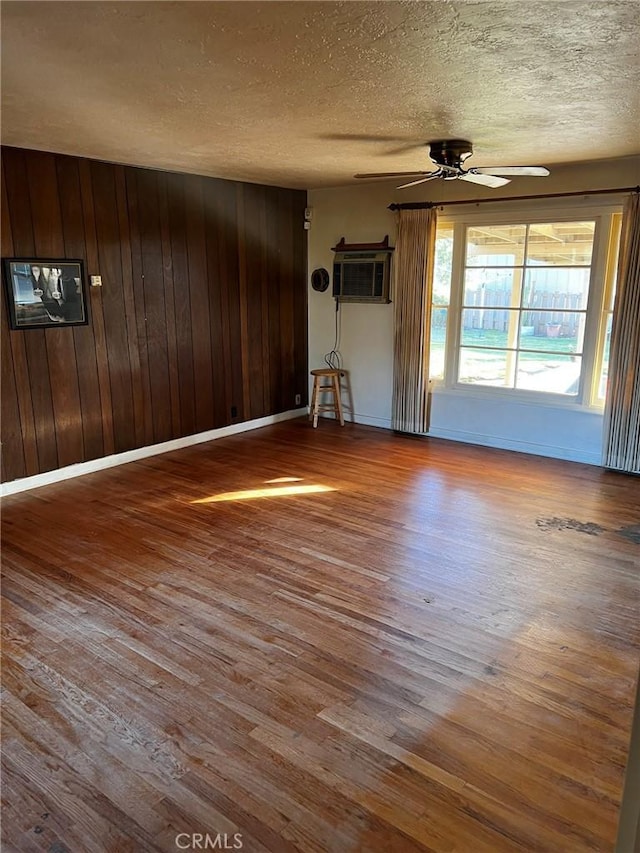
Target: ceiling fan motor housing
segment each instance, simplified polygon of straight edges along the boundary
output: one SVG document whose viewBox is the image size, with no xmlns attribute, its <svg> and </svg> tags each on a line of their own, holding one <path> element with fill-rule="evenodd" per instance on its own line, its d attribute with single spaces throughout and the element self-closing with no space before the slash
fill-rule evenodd
<svg viewBox="0 0 640 853">
<path fill-rule="evenodd" d="M 461 168 L 464 162 L 473 152 L 472 144 L 468 140 L 455 139 L 453 140 L 438 140 L 429 142 L 430 157 L 438 164 L 457 169 Z"/>
</svg>

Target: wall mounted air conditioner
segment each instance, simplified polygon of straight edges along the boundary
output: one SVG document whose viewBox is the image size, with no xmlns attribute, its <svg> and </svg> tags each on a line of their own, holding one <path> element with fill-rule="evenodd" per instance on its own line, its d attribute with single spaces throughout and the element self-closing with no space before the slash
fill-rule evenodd
<svg viewBox="0 0 640 853">
<path fill-rule="evenodd" d="M 333 296 L 341 302 L 390 303 L 389 295 L 392 247 L 388 246 L 388 235 L 381 243 L 361 244 L 346 244 L 344 238 L 332 249 L 336 252 L 333 268 Z"/>
</svg>

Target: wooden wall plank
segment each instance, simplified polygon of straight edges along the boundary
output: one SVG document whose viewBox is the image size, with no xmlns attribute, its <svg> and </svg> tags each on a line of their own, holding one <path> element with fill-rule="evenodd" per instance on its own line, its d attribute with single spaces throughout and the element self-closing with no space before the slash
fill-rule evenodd
<svg viewBox="0 0 640 853">
<path fill-rule="evenodd" d="M 81 426 L 85 460 L 100 458 L 104 453 L 103 430 L 95 342 L 93 326 L 91 320 L 86 326 L 73 326 L 73 334 L 76 359 L 82 424 Z M 57 179 L 59 192 L 64 253 L 64 257 L 86 259 L 86 247 L 78 159 L 59 155 L 56 159 Z M 85 276 L 87 271 L 85 262 Z"/>
<path fill-rule="evenodd" d="M 2 479 L 15 479 L 37 473 L 39 468 L 34 420 L 23 333 L 9 330 L 6 309 L 6 292 L 3 291 L 2 302 L 3 307 L 1 340 L 2 344 L 2 392 L 8 395 L 7 400 L 3 395 L 2 406 L 3 415 L 0 421 L 3 451 L 2 456 Z M 2 204 L 0 220 L 1 257 L 10 257 L 15 255 L 12 225 L 7 195 L 6 160 L 3 153 L 2 162 Z M 13 407 L 12 396 L 15 392 L 16 411 Z M 14 438 L 20 445 L 14 443 Z"/>
<path fill-rule="evenodd" d="M 235 422 L 242 419 L 242 369 L 240 323 L 240 308 L 238 283 L 238 251 L 237 214 L 235 185 L 226 181 L 216 181 L 215 204 L 218 238 L 218 252 L 219 274 L 222 283 L 221 290 L 222 330 L 223 338 L 226 411 L 227 422 Z M 233 406 L 237 414 L 231 415 Z"/>
<path fill-rule="evenodd" d="M 35 252 L 37 257 L 59 258 L 64 251 L 64 246 L 55 160 L 55 155 L 42 152 L 36 152 L 27 159 L 27 177 L 32 219 Z"/>
<path fill-rule="evenodd" d="M 2 374 L 4 378 L 3 435 L 11 457 L 1 473 L 4 481 L 292 408 L 294 395 L 306 386 L 306 328 L 298 328 L 306 313 L 305 234 L 293 227 L 306 194 L 198 176 L 162 173 L 41 152 L 3 148 L 2 256 L 81 258 L 87 275 L 102 275 L 103 287 L 88 288 L 89 322 L 87 326 L 11 332 L 3 312 Z"/>
<path fill-rule="evenodd" d="M 152 442 L 157 443 L 169 440 L 172 436 L 171 421 L 171 406 L 166 315 L 158 186 L 158 173 L 152 170 L 136 169 L 138 201 L 137 209 L 142 269 L 146 335 L 151 403 Z"/>
<path fill-rule="evenodd" d="M 139 377 L 141 392 L 142 421 L 141 430 L 144 445 L 153 444 L 153 426 L 148 347 L 142 254 L 139 230 L 137 169 L 126 168 L 124 171 L 129 215 L 130 239 L 130 249 L 132 269 L 133 302 L 139 362 Z"/>
<path fill-rule="evenodd" d="M 247 334 L 245 346 L 247 357 L 247 371 L 249 386 L 250 416 L 255 419 L 267 413 L 264 404 L 263 373 L 263 312 L 266 307 L 262 302 L 263 292 L 262 287 L 263 243 L 261 208 L 263 199 L 261 189 L 255 185 L 247 185 L 242 189 L 245 203 L 244 216 L 244 241 L 246 272 L 246 306 Z"/>
<path fill-rule="evenodd" d="M 104 454 L 111 455 L 115 449 L 113 422 L 113 413 L 109 372 L 108 367 L 108 354 L 102 304 L 102 288 L 88 288 L 88 296 L 90 304 L 90 321 L 93 327 L 99 388 L 102 425 Z M 79 170 L 83 216 L 85 229 L 87 276 L 99 273 L 99 259 L 95 221 L 95 215 L 91 176 L 91 162 L 83 159 L 79 161 Z"/>
<path fill-rule="evenodd" d="M 242 418 L 251 418 L 250 381 L 249 370 L 249 340 L 247 308 L 247 246 L 246 236 L 245 185 L 237 182 L 236 187 L 237 211 L 238 257 L 238 295 L 239 315 L 240 351 L 242 378 Z"/>
<path fill-rule="evenodd" d="M 0 426 L 2 447 L 1 460 L 1 470 L 3 480 L 17 479 L 26 475 L 26 468 L 21 426 L 21 420 L 11 347 L 11 337 L 21 333 L 8 331 L 0 336 L 1 359 L 0 374 L 0 395 L 2 411 Z M 2 196 L 2 205 L 0 225 L 1 233 L 1 253 L 4 258 L 13 255 L 13 241 L 5 184 L 3 175 Z M 3 292 L 0 305 L 2 327 L 4 331 L 8 326 L 7 312 L 5 295 Z"/>
<path fill-rule="evenodd" d="M 123 452 L 136 447 L 135 425 L 131 415 L 133 408 L 132 373 L 127 335 L 127 324 L 123 320 L 125 316 L 121 253 L 119 243 L 120 231 L 114 170 L 109 164 L 91 163 L 91 183 L 95 209 L 95 222 L 98 256 L 98 267 L 102 278 L 101 299 L 106 344 L 108 351 L 108 366 L 111 395 L 114 438 L 114 448 L 116 452 Z"/>
<path fill-rule="evenodd" d="M 126 180 L 124 166 L 115 166 L 115 177 L 116 199 L 118 215 L 120 252 L 126 332 L 130 366 L 133 402 L 132 413 L 136 447 L 141 447 L 144 443 L 144 396 L 136 318 L 132 260 L 131 238 Z"/>
<path fill-rule="evenodd" d="M 55 425 L 48 360 L 44 330 L 29 330 L 24 332 L 27 370 L 27 381 L 31 392 L 38 459 L 38 472 L 45 472 L 59 467 L 55 434 Z"/>
<path fill-rule="evenodd" d="M 270 361 L 269 366 L 270 379 L 269 383 L 271 412 L 282 411 L 284 404 L 283 382 L 281 366 L 280 305 L 280 255 L 282 250 L 279 243 L 278 210 L 279 196 L 278 189 L 274 187 L 268 187 L 266 193 L 267 219 L 266 239 L 267 243 L 267 273 L 268 289 L 271 294 L 278 294 L 278 299 L 271 299 L 268 312 Z"/>
<path fill-rule="evenodd" d="M 282 405 L 286 408 L 293 408 L 295 395 L 295 372 L 294 349 L 295 342 L 294 321 L 294 296 L 293 263 L 292 259 L 293 245 L 292 213 L 290 202 L 290 194 L 285 190 L 278 190 L 278 207 L 280 211 L 278 241 L 280 249 L 279 261 L 280 312 L 281 357 L 280 366 L 283 382 L 283 389 Z"/>
<path fill-rule="evenodd" d="M 45 443 L 42 457 L 39 439 L 42 434 L 42 414 L 40 405 L 37 410 L 29 368 L 30 354 L 32 363 L 37 365 L 44 348 L 44 332 L 40 330 L 25 330 L 10 336 L 19 406 L 25 434 L 25 460 L 28 474 L 33 474 L 56 467 L 57 462 L 51 449 L 51 442 L 46 435 L 42 438 Z M 20 150 L 8 149 L 3 152 L 5 185 L 11 221 L 13 238 L 13 254 L 17 257 L 34 257 L 35 249 L 25 153 Z M 53 423 L 48 373 L 41 368 L 36 378 L 36 394 L 39 400 L 43 397 L 47 399 L 45 388 L 49 388 L 49 400 L 50 422 Z M 40 358 L 40 364 L 46 363 L 44 358 Z"/>
<path fill-rule="evenodd" d="M 196 432 L 194 367 L 193 360 L 193 343 L 191 333 L 191 310 L 187 246 L 186 241 L 186 213 L 184 177 L 176 174 L 167 174 L 167 189 L 171 252 L 173 271 L 174 311 L 176 330 L 176 347 L 178 378 L 180 391 L 180 417 L 181 435 L 191 434 Z"/>
<path fill-rule="evenodd" d="M 2 411 L 2 417 L 0 422 L 2 447 L 1 462 L 3 480 L 11 480 L 25 477 L 27 473 L 24 452 L 24 445 L 21 428 L 21 422 L 17 391 L 11 351 L 10 335 L 16 332 L 1 335 L 0 344 L 1 352 L 0 395 Z M 1 299 L 1 318 L 3 325 L 7 323 L 5 298 Z"/>
<path fill-rule="evenodd" d="M 53 415 L 55 427 L 52 432 L 55 437 L 58 465 L 63 467 L 82 461 L 84 457 L 81 405 L 73 327 L 65 328 L 49 328 L 44 331 Z M 40 258 L 64 258 L 65 249 L 55 155 L 39 152 L 28 159 L 28 176 L 36 256 Z"/>
<path fill-rule="evenodd" d="M 55 431 L 55 423 L 51 390 L 51 379 L 46 344 L 45 329 L 23 330 L 27 369 L 26 380 L 30 389 L 33 408 L 39 471 L 47 471 L 59 467 Z M 29 229 L 25 228 L 24 234 L 14 231 L 14 247 L 18 256 L 37 256 L 38 248 L 35 241 L 33 206 L 42 207 L 37 195 L 37 186 L 32 191 L 29 170 L 29 164 L 34 161 L 25 157 L 22 164 L 24 170 L 20 173 L 18 186 L 14 188 L 14 181 L 18 173 L 8 175 L 8 197 L 11 205 L 19 195 L 22 199 L 20 207 L 20 219 L 24 218 L 27 209 L 30 218 Z M 21 247 L 29 245 L 29 250 Z M 26 210 L 22 205 L 28 205 Z"/>
<path fill-rule="evenodd" d="M 55 436 L 59 466 L 63 467 L 83 461 L 85 456 L 82 422 L 82 414 L 76 350 L 72 328 L 53 328 L 45 330 L 45 339 L 51 383 L 51 394 L 55 425 Z"/>
<path fill-rule="evenodd" d="M 212 428 L 214 422 L 213 403 L 212 360 L 209 297 L 208 290 L 203 186 L 204 179 L 197 176 L 190 175 L 185 177 L 187 241 L 191 319 L 195 389 L 196 433 Z"/>
<path fill-rule="evenodd" d="M 32 257 L 35 249 L 27 173 L 27 153 L 20 149 L 2 148 L 2 155 L 4 177 L 3 184 L 6 191 L 11 220 L 13 237 L 13 252 L 16 257 Z"/>
<path fill-rule="evenodd" d="M 272 399 L 270 380 L 271 373 L 270 368 L 271 355 L 270 350 L 269 323 L 270 311 L 268 259 L 268 238 L 267 191 L 266 187 L 260 187 L 260 194 L 258 212 L 258 229 L 260 237 L 260 285 L 262 309 L 260 318 L 261 326 L 262 350 L 261 356 L 262 366 L 262 406 L 264 415 L 273 414 L 274 410 Z"/>
<path fill-rule="evenodd" d="M 290 196 L 292 208 L 291 229 L 292 227 L 291 246 L 293 262 L 292 274 L 294 327 L 294 394 L 300 394 L 302 405 L 308 404 L 308 320 L 307 247 L 306 232 L 304 228 L 304 213 L 307 201 L 306 193 L 298 192 Z M 306 237 L 301 239 L 301 234 Z"/>
<path fill-rule="evenodd" d="M 171 438 L 180 437 L 180 400 L 175 312 L 175 302 L 170 232 L 169 209 L 167 186 L 167 175 L 163 173 L 158 173 L 158 185 L 163 281 L 165 297 L 165 316 L 167 340 L 167 354 L 169 377 L 171 424 Z"/>
<path fill-rule="evenodd" d="M 216 202 L 216 185 L 220 182 L 207 182 L 204 187 L 203 198 L 205 217 L 207 271 L 209 283 L 209 299 L 211 342 L 213 363 L 220 365 L 222 369 L 214 372 L 213 383 L 214 427 L 220 427 L 229 423 L 230 414 L 229 383 L 227 379 L 228 367 L 228 355 L 225 348 L 225 332 L 227 305 L 223 301 L 223 293 L 226 293 L 226 281 L 221 277 L 220 269 L 219 245 L 221 237 L 219 225 L 219 208 Z"/>
</svg>

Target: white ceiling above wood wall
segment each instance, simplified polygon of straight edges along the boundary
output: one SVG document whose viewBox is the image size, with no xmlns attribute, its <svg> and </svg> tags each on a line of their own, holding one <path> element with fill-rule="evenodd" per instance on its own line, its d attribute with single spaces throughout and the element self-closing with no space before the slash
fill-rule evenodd
<svg viewBox="0 0 640 853">
<path fill-rule="evenodd" d="M 639 7 L 637 0 L 548 0 L 393 2 L 23 2 L 6 0 L 2 4 L 2 143 L 160 168 L 292 187 L 309 188 L 349 184 L 355 173 L 430 169 L 425 140 L 460 136 L 473 141 L 475 153 L 468 165 L 554 164 L 640 154 L 640 114 Z"/>
</svg>

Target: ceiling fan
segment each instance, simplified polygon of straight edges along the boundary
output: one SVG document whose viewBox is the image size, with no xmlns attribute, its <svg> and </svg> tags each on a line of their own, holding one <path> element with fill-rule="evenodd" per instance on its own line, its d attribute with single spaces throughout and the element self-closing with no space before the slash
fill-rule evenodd
<svg viewBox="0 0 640 853">
<path fill-rule="evenodd" d="M 401 189 L 416 185 L 437 178 L 448 180 L 463 180 L 493 188 L 499 187 L 509 183 L 509 176 L 549 176 L 549 170 L 541 166 L 518 166 L 472 167 L 464 170 L 463 165 L 473 152 L 472 144 L 466 140 L 455 139 L 451 140 L 439 140 L 426 143 L 429 147 L 430 157 L 438 167 L 435 171 L 397 172 L 355 174 L 355 179 L 392 178 L 416 178 L 397 187 Z"/>
</svg>

